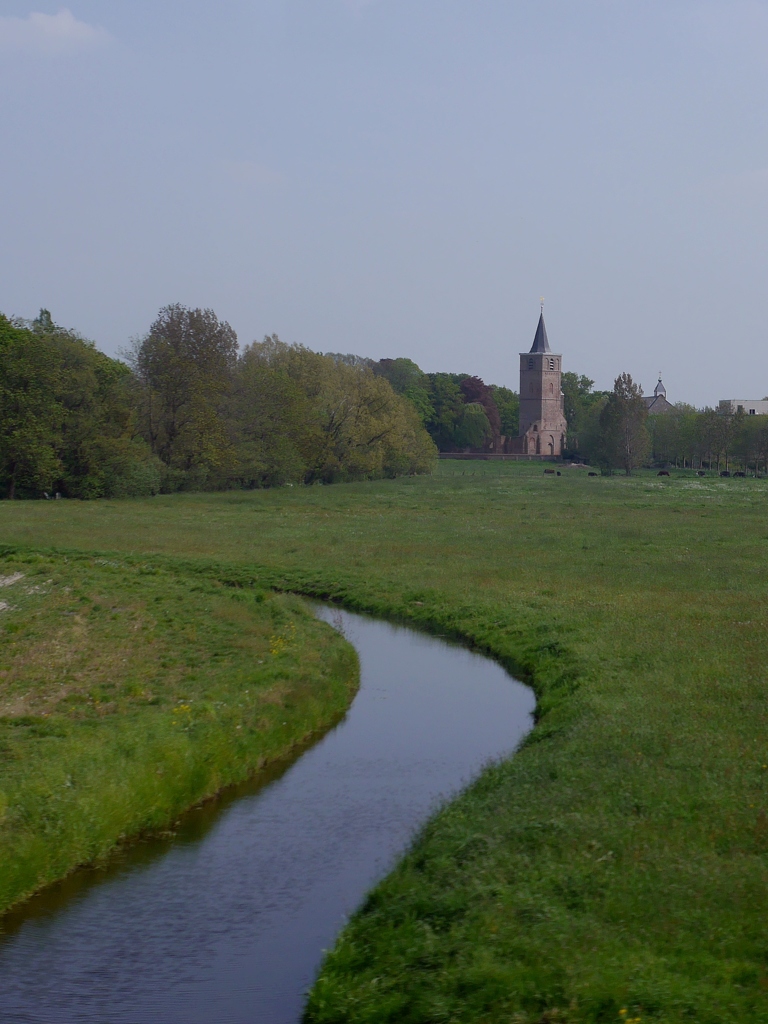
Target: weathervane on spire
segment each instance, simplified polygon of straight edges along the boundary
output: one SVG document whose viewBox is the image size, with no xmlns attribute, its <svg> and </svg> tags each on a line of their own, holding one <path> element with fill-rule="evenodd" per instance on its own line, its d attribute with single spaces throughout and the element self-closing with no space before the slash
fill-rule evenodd
<svg viewBox="0 0 768 1024">
<path fill-rule="evenodd" d="M 541 312 L 543 316 L 544 303 L 545 299 L 544 300 L 544 296 L 540 296 L 540 300 Z"/>
</svg>

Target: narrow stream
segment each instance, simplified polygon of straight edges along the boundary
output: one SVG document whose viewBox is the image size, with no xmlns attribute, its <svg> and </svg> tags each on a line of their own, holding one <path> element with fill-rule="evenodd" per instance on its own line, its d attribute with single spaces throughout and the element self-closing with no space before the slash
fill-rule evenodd
<svg viewBox="0 0 768 1024">
<path fill-rule="evenodd" d="M 488 761 L 511 753 L 531 726 L 535 699 L 528 688 L 510 678 L 498 664 L 460 647 L 377 620 L 323 607 L 317 613 L 342 631 L 360 653 L 361 687 L 344 721 L 289 763 L 275 766 L 263 777 L 187 816 L 175 837 L 135 844 L 104 871 L 82 871 L 28 903 L 20 915 L 6 919 L 0 941 L 0 1021 L 7 1024 L 292 1024 L 300 1020 L 303 1002 L 326 950 L 368 889 L 392 867 L 418 829 L 440 802 L 468 783 Z"/>
</svg>

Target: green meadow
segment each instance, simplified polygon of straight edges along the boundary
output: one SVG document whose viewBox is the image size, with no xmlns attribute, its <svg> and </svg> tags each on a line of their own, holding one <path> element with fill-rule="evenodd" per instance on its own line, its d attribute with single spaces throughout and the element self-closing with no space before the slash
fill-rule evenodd
<svg viewBox="0 0 768 1024">
<path fill-rule="evenodd" d="M 317 711 L 282 742 L 318 729 L 352 699 L 354 670 L 348 648 L 281 591 L 320 596 L 460 639 L 491 654 L 537 690 L 539 719 L 526 744 L 510 761 L 490 767 L 472 787 L 434 816 L 401 864 L 371 893 L 327 957 L 306 1009 L 311 1022 L 429 1022 L 768 1021 L 768 740 L 766 652 L 768 481 L 685 474 L 596 477 L 566 465 L 558 478 L 534 464 L 444 461 L 433 476 L 365 483 L 92 502 L 1 502 L 0 539 L 7 547 L 2 574 L 26 573 L 0 596 L 15 608 L 2 614 L 2 759 L 4 859 L 46 846 L 46 833 L 88 835 L 88 814 L 102 791 L 121 795 L 136 813 L 112 818 L 78 860 L 101 856 L 122 835 L 157 826 L 265 756 L 260 747 L 286 717 L 269 718 L 269 687 L 297 687 L 292 713 L 316 700 Z M 76 621 L 95 649 L 112 648 L 102 665 L 81 665 L 82 684 L 61 686 L 45 667 L 50 638 L 63 635 L 77 664 Z M 185 780 L 205 774 L 207 743 L 231 759 L 196 786 Z M 133 667 L 116 677 L 114 663 L 130 646 Z M 257 708 L 233 697 L 245 689 L 262 696 Z M 131 742 L 151 744 L 152 756 L 132 752 Z M 221 737 L 250 736 L 231 751 Z M 167 776 L 177 779 L 173 795 L 163 802 Z M 68 869 L 62 859 L 37 880 Z M 147 772 L 124 775 L 125 760 Z M 281 636 L 287 649 L 269 653 Z"/>
<path fill-rule="evenodd" d="M 224 586 L 218 579 L 163 569 L 145 562 L 77 555 L 61 556 L 28 552 L 7 552 L 0 560 L 0 591 L 4 605 L 0 638 L 0 911 L 82 864 L 102 861 L 121 842 L 145 832 L 168 828 L 182 811 L 218 793 L 333 724 L 349 705 L 358 681 L 355 652 L 332 630 L 312 617 L 298 598 Z"/>
</svg>

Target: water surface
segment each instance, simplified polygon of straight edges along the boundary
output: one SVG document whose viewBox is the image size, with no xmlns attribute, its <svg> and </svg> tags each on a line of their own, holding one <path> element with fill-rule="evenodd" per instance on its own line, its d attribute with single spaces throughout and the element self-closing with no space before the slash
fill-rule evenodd
<svg viewBox="0 0 768 1024">
<path fill-rule="evenodd" d="M 188 815 L 175 837 L 141 843 L 120 854 L 106 871 L 82 871 L 33 900 L 6 923 L 6 934 L 0 938 L 0 1021 L 7 1024 L 293 1024 L 300 1019 L 304 998 L 326 950 L 368 889 L 389 870 L 438 803 L 465 786 L 490 759 L 510 754 L 531 726 L 534 695 L 492 661 L 444 641 L 358 615 L 321 607 L 317 613 L 341 629 L 360 653 L 361 688 L 344 720 L 290 763 L 277 764 L 255 781 Z"/>
</svg>

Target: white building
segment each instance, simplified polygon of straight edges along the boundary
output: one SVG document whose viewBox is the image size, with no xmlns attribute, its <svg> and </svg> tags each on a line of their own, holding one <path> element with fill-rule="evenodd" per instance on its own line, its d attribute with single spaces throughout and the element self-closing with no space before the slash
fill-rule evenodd
<svg viewBox="0 0 768 1024">
<path fill-rule="evenodd" d="M 721 400 L 719 404 L 721 410 L 729 411 L 734 414 L 741 412 L 747 415 L 768 415 L 768 399 L 756 400 L 734 399 L 728 400 Z"/>
</svg>

